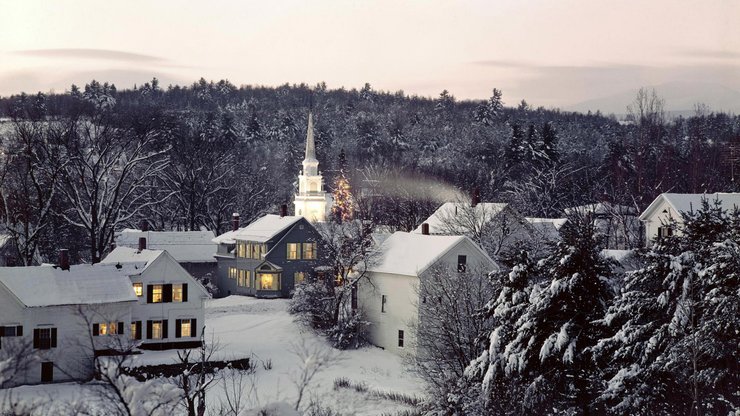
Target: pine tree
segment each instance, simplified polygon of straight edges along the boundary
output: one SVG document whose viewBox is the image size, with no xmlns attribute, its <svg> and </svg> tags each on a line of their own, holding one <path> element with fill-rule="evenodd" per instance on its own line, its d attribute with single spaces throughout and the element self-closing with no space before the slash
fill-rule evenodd
<svg viewBox="0 0 740 416">
<path fill-rule="evenodd" d="M 606 387 L 599 398 L 614 414 L 727 414 L 740 410 L 740 353 L 737 347 L 740 343 L 740 298 L 736 295 L 740 289 L 740 248 L 737 237 L 739 232 L 737 212 L 728 215 L 719 205 L 704 201 L 702 208 L 695 212 L 684 213 L 684 225 L 672 236 L 658 240 L 652 249 L 644 255 L 645 267 L 626 276 L 623 290 L 603 320 L 612 332 L 594 348 L 595 356 L 606 370 Z"/>
<path fill-rule="evenodd" d="M 337 222 L 351 221 L 354 216 L 354 201 L 351 192 L 351 188 L 346 173 L 346 158 L 343 148 L 339 153 L 338 164 L 339 170 L 333 185 L 333 196 L 334 200 L 331 211 L 334 218 Z"/>
</svg>

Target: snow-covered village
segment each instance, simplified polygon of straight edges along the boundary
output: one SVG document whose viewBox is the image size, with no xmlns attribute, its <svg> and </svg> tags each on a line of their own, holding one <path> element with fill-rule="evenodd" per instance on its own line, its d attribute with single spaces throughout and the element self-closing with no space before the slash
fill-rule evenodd
<svg viewBox="0 0 740 416">
<path fill-rule="evenodd" d="M 241 416 L 740 415 L 740 25 L 740 4 L 728 2 L 476 1 L 229 1 L 221 3 L 69 0 L 62 2 L 0 0 L 0 415 Z"/>
</svg>

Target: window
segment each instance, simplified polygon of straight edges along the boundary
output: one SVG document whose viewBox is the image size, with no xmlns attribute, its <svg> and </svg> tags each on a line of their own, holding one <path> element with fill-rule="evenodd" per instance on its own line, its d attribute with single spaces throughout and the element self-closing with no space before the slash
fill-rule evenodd
<svg viewBox="0 0 740 416">
<path fill-rule="evenodd" d="M 316 244 L 317 243 L 314 242 L 310 243 L 303 243 L 303 259 L 316 259 Z"/>
<path fill-rule="evenodd" d="M 356 283 L 352 285 L 351 292 L 351 309 L 355 311 L 358 307 L 358 294 L 357 285 Z"/>
<path fill-rule="evenodd" d="M 183 284 L 174 284 L 172 287 L 173 292 L 172 293 L 172 301 L 175 302 L 183 302 Z"/>
<path fill-rule="evenodd" d="M 296 272 L 294 275 L 294 285 L 298 285 L 304 283 L 305 279 L 305 273 L 303 272 Z"/>
<path fill-rule="evenodd" d="M 152 285 L 152 296 L 151 303 L 161 303 L 163 300 L 163 285 Z"/>
<path fill-rule="evenodd" d="M 57 344 L 57 328 L 38 328 L 34 330 L 33 347 L 37 349 L 45 349 L 56 348 Z"/>
<path fill-rule="evenodd" d="M 133 288 L 135 293 L 137 297 L 139 297 L 143 296 L 143 283 L 139 282 L 140 283 L 133 283 Z"/>
<path fill-rule="evenodd" d="M 260 245 L 261 253 L 261 258 L 264 258 L 266 256 L 267 252 L 267 244 L 262 244 Z"/>
<path fill-rule="evenodd" d="M 387 297 L 386 295 L 382 295 L 381 300 L 381 312 L 384 313 L 386 312 Z"/>
<path fill-rule="evenodd" d="M 253 243 L 251 246 L 252 250 L 252 254 L 251 258 L 256 259 L 260 259 L 261 244 Z"/>
<path fill-rule="evenodd" d="M 295 260 L 300 259 L 300 244 L 298 243 L 287 243 L 287 259 L 290 260 Z"/>
<path fill-rule="evenodd" d="M 462 273 L 466 272 L 467 268 L 467 262 L 466 255 L 458 255 L 457 268 L 458 273 Z"/>
<path fill-rule="evenodd" d="M 403 348 L 404 346 L 404 331 L 402 330 L 398 330 L 398 346 L 399 348 Z"/>
<path fill-rule="evenodd" d="M 124 326 L 123 322 L 104 322 L 102 323 L 94 323 L 93 325 L 92 332 L 93 336 L 101 336 L 110 335 L 123 334 L 124 330 Z"/>
<path fill-rule="evenodd" d="M 21 326 L 0 326 L 0 337 L 19 337 L 23 336 L 23 327 Z"/>
<path fill-rule="evenodd" d="M 228 272 L 228 277 L 232 279 L 237 279 L 238 275 L 237 269 L 234 267 L 229 267 Z"/>
<path fill-rule="evenodd" d="M 175 338 L 188 337 L 197 337 L 196 331 L 197 331 L 196 319 L 178 319 L 176 321 Z"/>
<path fill-rule="evenodd" d="M 658 229 L 658 235 L 660 238 L 664 238 L 669 237 L 673 235 L 673 231 L 671 227 L 667 226 L 660 226 Z"/>
<path fill-rule="evenodd" d="M 237 257 L 242 258 L 247 258 L 247 257 L 249 253 L 249 247 L 248 243 L 240 241 L 239 242 L 238 240 L 236 249 L 237 253 Z"/>
<path fill-rule="evenodd" d="M 130 328 L 131 339 L 134 340 L 140 340 L 142 339 L 142 335 L 141 330 L 142 322 L 140 321 L 136 321 L 131 323 Z"/>
<path fill-rule="evenodd" d="M 238 274 L 237 285 L 241 287 L 250 287 L 250 271 L 246 270 L 240 270 L 242 269 L 238 270 Z"/>
<path fill-rule="evenodd" d="M 280 273 L 259 273 L 258 278 L 259 276 L 259 290 L 280 290 Z"/>
<path fill-rule="evenodd" d="M 162 339 L 163 337 L 163 322 L 161 321 L 153 321 L 152 324 L 152 334 L 151 338 L 154 339 Z"/>
</svg>

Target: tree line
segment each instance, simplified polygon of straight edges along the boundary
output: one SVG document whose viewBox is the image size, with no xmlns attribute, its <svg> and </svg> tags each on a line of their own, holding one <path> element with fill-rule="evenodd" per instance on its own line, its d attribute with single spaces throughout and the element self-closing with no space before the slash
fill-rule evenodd
<svg viewBox="0 0 740 416">
<path fill-rule="evenodd" d="M 2 227 L 18 242 L 20 263 L 31 263 L 35 255 L 49 260 L 62 240 L 75 258 L 96 261 L 108 250 L 116 229 L 135 226 L 145 217 L 154 229 L 225 231 L 232 212 L 238 212 L 248 221 L 291 201 L 303 152 L 308 110 L 314 111 L 317 155 L 328 184 L 338 175 L 340 152 L 347 156 L 345 174 L 358 204 L 366 204 L 365 215 L 394 229 L 411 230 L 449 195 L 439 189 L 466 194 L 477 188 L 483 200 L 509 202 L 527 216 L 562 216 L 562 208 L 603 199 L 643 209 L 659 192 L 711 192 L 736 190 L 727 148 L 740 136 L 740 117 L 697 107 L 695 116 L 670 120 L 664 115 L 662 99 L 643 89 L 630 107 L 627 123 L 599 113 L 581 114 L 530 106 L 523 101 L 514 107 L 504 106 L 502 91 L 494 89 L 489 100 L 461 102 L 445 90 L 435 99 L 375 90 L 367 83 L 362 89 L 328 89 L 326 85 L 236 86 L 225 80 L 164 88 L 155 80 L 126 90 L 95 81 L 62 93 L 19 94 L 0 99 L 2 154 Z"/>
</svg>

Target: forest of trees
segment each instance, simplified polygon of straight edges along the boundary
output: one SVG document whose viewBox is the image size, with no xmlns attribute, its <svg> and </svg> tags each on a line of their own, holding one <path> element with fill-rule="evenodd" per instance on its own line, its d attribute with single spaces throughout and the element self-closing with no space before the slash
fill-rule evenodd
<svg viewBox="0 0 740 416">
<path fill-rule="evenodd" d="M 308 111 L 314 111 L 317 154 L 327 184 L 335 183 L 341 153 L 346 156 L 346 175 L 359 208 L 358 213 L 400 231 L 412 229 L 445 199 L 479 189 L 483 201 L 510 202 L 526 216 L 561 216 L 564 207 L 605 199 L 643 209 L 661 192 L 718 192 L 735 190 L 728 148 L 740 138 L 740 118 L 697 105 L 694 117 L 667 119 L 659 96 L 642 89 L 628 109 L 628 121 L 618 121 L 615 117 L 530 107 L 524 100 L 516 107 L 504 107 L 502 92 L 495 88 L 487 101 L 458 101 L 446 90 L 434 99 L 374 90 L 368 83 L 361 90 L 328 90 L 325 85 L 285 85 L 278 87 L 235 86 L 227 81 L 209 82 L 202 79 L 192 85 L 161 87 L 156 79 L 125 91 L 97 80 L 63 93 L 12 96 L 0 99 L 0 180 L 0 213 L 2 228 L 18 243 L 20 263 L 32 263 L 37 253 L 48 261 L 62 243 L 76 260 L 97 261 L 108 250 L 115 231 L 136 225 L 145 217 L 154 229 L 211 229 L 218 233 L 225 231 L 232 212 L 239 212 L 246 222 L 291 201 L 303 153 Z"/>
</svg>

